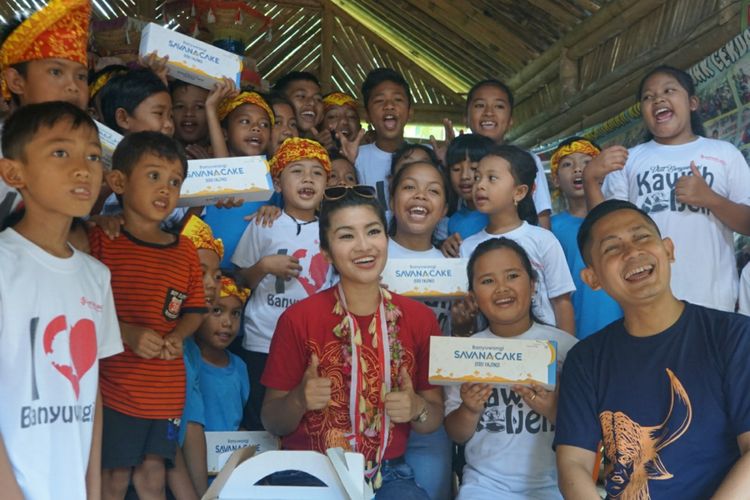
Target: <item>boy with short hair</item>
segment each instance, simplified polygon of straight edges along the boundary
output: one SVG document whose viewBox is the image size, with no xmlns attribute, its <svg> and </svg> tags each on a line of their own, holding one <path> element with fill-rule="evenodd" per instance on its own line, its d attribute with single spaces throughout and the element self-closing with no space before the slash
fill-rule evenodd
<svg viewBox="0 0 750 500">
<path fill-rule="evenodd" d="M 281 215 L 270 228 L 250 223 L 245 230 L 231 259 L 232 263 L 239 268 L 239 276 L 253 292 L 245 309 L 243 347 L 241 354 L 248 368 L 251 387 L 249 404 L 246 408 L 244 427 L 250 430 L 262 429 L 260 414 L 264 393 L 260 380 L 268 354 L 272 335 L 279 317 L 288 306 L 317 292 L 330 282 L 330 266 L 320 251 L 317 210 L 323 197 L 331 167 L 327 151 L 318 143 L 308 139 L 290 138 L 283 143 L 269 164 L 275 188 L 284 198 L 284 207 Z"/>
<path fill-rule="evenodd" d="M 662 238 L 655 221 L 631 202 L 610 199 L 590 210 L 578 232 L 578 245 L 587 267 L 581 272 L 585 282 L 594 289 L 604 288 L 623 308 L 624 317 L 577 344 L 569 353 L 562 373 L 555 439 L 560 488 L 566 498 L 599 499 L 592 476 L 596 453 L 602 440 L 605 454 L 612 465 L 604 484 L 610 498 L 742 498 L 750 488 L 750 398 L 746 397 L 750 379 L 750 319 L 737 314 L 705 308 L 675 299 L 670 286 L 670 267 L 676 251 L 670 238 Z"/>
<path fill-rule="evenodd" d="M 103 123 L 110 128 L 119 133 L 124 135 L 135 132 L 148 131 L 160 132 L 172 138 L 175 129 L 172 114 L 172 101 L 168 88 L 156 73 L 147 68 L 133 70 L 115 76 L 102 88 L 100 99 Z"/>
<path fill-rule="evenodd" d="M 25 20 L 7 25 L 0 34 L 0 91 L 2 100 L 11 101 L 17 107 L 30 104 L 59 100 L 70 102 L 84 111 L 88 105 L 87 68 L 87 50 L 89 21 L 91 13 L 91 2 L 87 0 L 51 0 L 45 7 L 32 14 Z M 17 209 L 21 201 L 18 192 L 0 181 L 0 222 Z"/>
<path fill-rule="evenodd" d="M 314 138 L 318 131 L 316 128 L 323 119 L 323 103 L 320 83 L 314 75 L 308 72 L 298 71 L 293 71 L 281 77 L 274 85 L 273 90 L 285 96 L 292 104 L 295 110 L 297 126 L 301 137 Z"/>
<path fill-rule="evenodd" d="M 0 351 L 0 486 L 3 498 L 76 498 L 97 497 L 100 487 L 101 403 L 98 388 L 99 360 L 122 351 L 108 269 L 94 259 L 73 249 L 67 242 L 72 219 L 88 213 L 96 199 L 102 180 L 101 148 L 96 126 L 84 111 L 69 103 L 52 102 L 24 106 L 5 122 L 2 141 L 6 157 L 0 160 L 0 174 L 6 183 L 20 192 L 25 199 L 25 214 L 15 226 L 0 233 Z"/>
<path fill-rule="evenodd" d="M 161 223 L 174 210 L 188 164 L 181 146 L 173 139 L 157 132 L 138 132 L 126 136 L 117 147 L 112 158 L 113 170 L 107 175 L 107 182 L 122 203 L 124 224 L 119 235 L 111 240 L 100 227 L 93 228 L 89 235 L 91 253 L 109 267 L 112 273 L 112 284 L 125 350 L 102 365 L 101 383 L 104 408 L 104 433 L 102 451 L 103 497 L 123 499 L 130 477 L 139 496 L 151 498 L 163 495 L 165 480 L 165 461 L 171 463 L 174 459 L 177 440 L 177 423 L 182 413 L 185 395 L 185 369 L 182 350 L 183 340 L 197 330 L 206 309 L 201 267 L 195 247 L 185 236 L 164 232 Z"/>
</svg>

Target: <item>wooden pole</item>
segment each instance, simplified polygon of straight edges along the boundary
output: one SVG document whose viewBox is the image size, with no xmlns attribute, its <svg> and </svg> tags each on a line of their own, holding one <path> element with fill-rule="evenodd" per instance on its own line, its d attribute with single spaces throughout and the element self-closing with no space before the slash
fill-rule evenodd
<svg viewBox="0 0 750 500">
<path fill-rule="evenodd" d="M 332 76 L 333 70 L 333 44 L 334 18 L 332 9 L 329 0 L 322 0 L 322 18 L 321 41 L 320 64 L 320 73 L 319 78 L 324 95 L 333 90 Z"/>
</svg>

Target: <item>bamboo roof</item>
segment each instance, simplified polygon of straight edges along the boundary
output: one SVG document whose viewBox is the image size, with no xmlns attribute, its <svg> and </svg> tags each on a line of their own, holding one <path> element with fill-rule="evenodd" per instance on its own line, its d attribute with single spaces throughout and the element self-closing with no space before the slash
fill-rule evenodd
<svg viewBox="0 0 750 500">
<path fill-rule="evenodd" d="M 664 61 L 685 68 L 710 53 L 739 32 L 740 0 L 315 0 L 282 0 L 274 2 L 248 0 L 244 2 L 271 18 L 271 36 L 260 26 L 249 42 L 247 54 L 257 60 L 259 73 L 271 82 L 290 70 L 309 71 L 319 75 L 325 90 L 337 89 L 356 95 L 368 70 L 386 65 L 402 72 L 412 87 L 417 121 L 438 123 L 443 116 L 452 117 L 457 124 L 463 124 L 465 94 L 474 82 L 491 77 L 508 82 L 516 95 L 515 124 L 508 137 L 527 146 L 580 129 L 614 115 L 632 103 L 636 83 L 649 68 Z M 95 16 L 104 19 L 132 16 L 179 24 L 186 29 L 190 24 L 191 0 L 93 0 Z M 44 0 L 3 0 L 0 4 L 0 21 L 8 20 L 15 12 L 40 8 Z"/>
</svg>

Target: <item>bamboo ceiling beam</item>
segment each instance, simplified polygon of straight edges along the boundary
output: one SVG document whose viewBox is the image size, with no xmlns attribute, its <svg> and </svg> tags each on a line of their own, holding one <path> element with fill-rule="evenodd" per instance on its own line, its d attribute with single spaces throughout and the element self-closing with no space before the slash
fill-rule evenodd
<svg viewBox="0 0 750 500">
<path fill-rule="evenodd" d="M 330 4 L 323 4 L 322 15 L 321 38 L 320 69 L 319 77 L 323 93 L 326 94 L 333 90 L 332 78 L 333 68 L 333 40 L 334 16 Z"/>
</svg>

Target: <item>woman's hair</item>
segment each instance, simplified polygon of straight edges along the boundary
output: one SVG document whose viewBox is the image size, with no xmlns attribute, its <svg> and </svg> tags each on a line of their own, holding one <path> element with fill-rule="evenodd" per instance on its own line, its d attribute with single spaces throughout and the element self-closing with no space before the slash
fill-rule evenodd
<svg viewBox="0 0 750 500">
<path fill-rule="evenodd" d="M 653 69 L 644 76 L 639 85 L 636 97 L 640 104 L 645 83 L 653 76 L 659 74 L 663 74 L 673 77 L 686 91 L 689 97 L 697 96 L 695 86 L 691 76 L 686 72 L 677 68 L 667 65 L 660 65 Z M 693 110 L 690 115 L 690 123 L 692 132 L 697 135 L 701 136 L 705 136 L 706 134 L 702 119 L 699 110 Z M 650 131 L 646 130 L 646 140 L 653 140 L 653 135 Z"/>
<path fill-rule="evenodd" d="M 390 199 L 393 200 L 397 189 L 402 180 L 406 174 L 405 173 L 413 167 L 419 165 L 425 165 L 434 168 L 438 174 L 443 185 L 445 206 L 448 206 L 450 199 L 450 182 L 446 174 L 442 168 L 435 163 L 427 161 L 418 161 L 418 162 L 406 164 L 399 170 L 391 180 L 389 187 L 389 191 Z M 396 215 L 394 212 L 389 229 L 389 235 L 394 236 L 396 233 L 397 220 L 396 222 Z"/>
<path fill-rule="evenodd" d="M 506 94 L 511 114 L 514 104 L 514 97 L 512 92 L 506 84 L 496 79 L 487 79 L 478 82 L 472 86 L 467 95 L 466 102 L 466 111 L 468 111 L 475 93 L 481 88 L 487 86 L 494 87 L 500 90 Z"/>
<path fill-rule="evenodd" d="M 478 259 L 482 256 L 492 251 L 506 249 L 513 251 L 519 258 L 522 264 L 522 268 L 527 274 L 532 284 L 537 283 L 538 275 L 532 265 L 527 253 L 518 243 L 511 239 L 504 237 L 491 238 L 478 245 L 469 258 L 467 265 L 467 271 L 469 290 L 474 291 L 473 281 L 475 276 L 474 268 Z M 530 317 L 535 322 L 542 323 L 534 314 L 532 305 L 530 302 L 529 311 Z"/>
<path fill-rule="evenodd" d="M 383 227 L 387 228 L 386 218 L 383 208 L 374 193 L 372 197 L 363 196 L 357 193 L 354 189 L 346 188 L 345 193 L 342 197 L 334 200 L 329 200 L 324 197 L 321 204 L 319 215 L 319 238 L 321 250 L 330 251 L 330 243 L 328 239 L 328 232 L 330 228 L 332 215 L 337 211 L 347 208 L 362 206 L 370 207 L 376 214 Z"/>
<path fill-rule="evenodd" d="M 422 144 L 412 144 L 404 142 L 392 155 L 392 159 L 390 171 L 391 177 L 395 176 L 396 165 L 405 157 L 409 157 L 414 150 L 422 150 L 428 157 L 430 162 L 434 163 L 435 165 L 439 165 L 440 162 L 432 148 Z"/>
<path fill-rule="evenodd" d="M 530 224 L 534 225 L 538 225 L 538 214 L 533 199 L 533 194 L 537 172 L 537 166 L 531 154 L 524 150 L 516 146 L 503 144 L 504 145 L 493 145 L 485 156 L 497 156 L 507 161 L 510 165 L 510 170 L 516 186 L 525 185 L 529 188 L 523 199 L 518 202 L 517 208 L 519 217 Z"/>
</svg>

